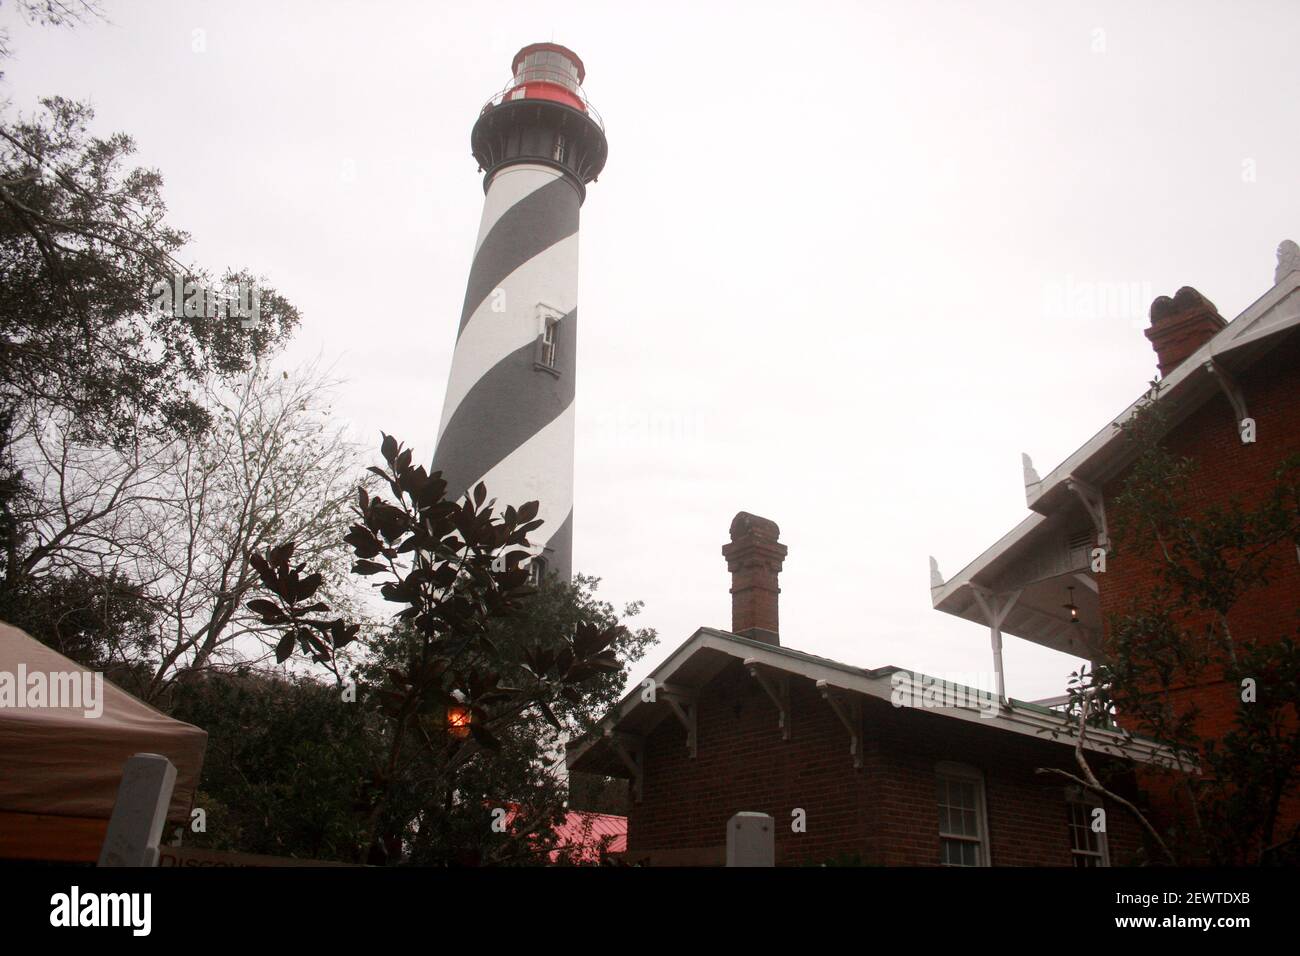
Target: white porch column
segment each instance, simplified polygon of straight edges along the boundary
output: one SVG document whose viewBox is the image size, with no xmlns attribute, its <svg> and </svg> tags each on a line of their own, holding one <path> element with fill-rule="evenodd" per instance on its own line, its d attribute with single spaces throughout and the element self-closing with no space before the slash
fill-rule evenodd
<svg viewBox="0 0 1300 956">
<path fill-rule="evenodd" d="M 990 629 L 991 642 L 997 695 L 1001 703 L 1006 703 L 1005 685 L 1002 652 L 1002 639 L 1001 626 L 1021 595 L 1021 588 L 1009 593 L 996 595 L 987 589 L 972 584 L 972 591 Z"/>
</svg>

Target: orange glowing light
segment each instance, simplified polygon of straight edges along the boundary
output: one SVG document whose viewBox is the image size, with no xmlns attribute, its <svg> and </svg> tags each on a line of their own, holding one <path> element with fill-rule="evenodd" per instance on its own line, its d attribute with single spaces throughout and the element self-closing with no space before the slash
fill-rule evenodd
<svg viewBox="0 0 1300 956">
<path fill-rule="evenodd" d="M 463 738 L 469 735 L 472 718 L 470 710 L 464 706 L 452 705 L 447 712 L 447 724 L 449 733 L 454 737 Z"/>
</svg>

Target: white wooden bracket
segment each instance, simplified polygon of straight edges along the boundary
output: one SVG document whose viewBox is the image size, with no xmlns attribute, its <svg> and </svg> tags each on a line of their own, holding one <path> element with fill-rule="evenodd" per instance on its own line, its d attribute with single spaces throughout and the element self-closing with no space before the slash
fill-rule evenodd
<svg viewBox="0 0 1300 956">
<path fill-rule="evenodd" d="M 862 712 L 860 700 L 844 691 L 831 686 L 825 681 L 818 681 L 816 686 L 850 734 L 851 742 L 850 752 L 854 759 L 854 766 L 857 770 L 863 767 L 862 726 Z"/>
<path fill-rule="evenodd" d="M 1239 438 L 1243 438 L 1244 424 L 1245 420 L 1250 417 L 1247 408 L 1244 395 L 1239 385 L 1228 369 L 1224 367 L 1211 358 L 1203 362 L 1203 367 L 1215 378 L 1231 405 L 1235 416 L 1236 426 Z"/>
<path fill-rule="evenodd" d="M 686 731 L 688 753 L 692 759 L 697 756 L 697 722 L 698 700 L 697 695 L 690 691 L 662 683 L 657 690 L 657 698 L 666 701 Z"/>
<path fill-rule="evenodd" d="M 746 668 L 752 677 L 756 680 L 779 710 L 778 726 L 783 740 L 791 740 L 791 715 L 789 681 L 788 675 L 771 673 L 764 665 L 752 658 L 744 662 Z"/>
<path fill-rule="evenodd" d="M 1022 593 L 1021 588 L 1003 595 L 995 595 L 986 588 L 972 584 L 972 592 L 989 626 L 993 659 L 997 695 L 1000 703 L 1006 703 L 1004 674 L 1002 656 L 1002 625 Z"/>
<path fill-rule="evenodd" d="M 1111 549 L 1110 544 L 1103 497 L 1100 491 L 1090 484 L 1080 479 L 1070 476 L 1066 482 L 1067 488 L 1078 496 L 1090 516 L 1097 534 L 1097 545 L 1103 548 L 1109 553 Z"/>
<path fill-rule="evenodd" d="M 631 774 L 633 796 L 636 803 L 642 802 L 644 771 L 644 751 L 643 740 L 638 736 L 614 732 L 612 728 L 606 728 L 604 734 L 614 752 L 619 756 Z"/>
<path fill-rule="evenodd" d="M 1074 574 L 1074 578 L 1084 587 L 1091 591 L 1094 594 L 1099 594 L 1099 585 L 1096 579 L 1090 574 L 1079 572 Z"/>
</svg>

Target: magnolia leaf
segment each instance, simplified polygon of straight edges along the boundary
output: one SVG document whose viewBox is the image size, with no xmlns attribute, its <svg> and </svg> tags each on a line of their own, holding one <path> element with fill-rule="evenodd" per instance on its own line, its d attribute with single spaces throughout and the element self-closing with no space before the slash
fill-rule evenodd
<svg viewBox="0 0 1300 956">
<path fill-rule="evenodd" d="M 289 619 L 277 604 L 265 599 L 256 599 L 248 602 L 245 607 L 262 616 L 264 624 L 279 624 Z"/>
</svg>

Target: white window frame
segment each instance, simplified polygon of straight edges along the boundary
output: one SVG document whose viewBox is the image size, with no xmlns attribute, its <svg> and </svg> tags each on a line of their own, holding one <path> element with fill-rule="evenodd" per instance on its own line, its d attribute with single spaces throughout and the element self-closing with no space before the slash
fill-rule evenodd
<svg viewBox="0 0 1300 956">
<path fill-rule="evenodd" d="M 1078 857 L 1088 857 L 1098 859 L 1098 867 L 1110 867 L 1110 861 L 1108 843 L 1108 833 L 1104 830 L 1095 834 L 1097 838 L 1098 852 L 1078 848 L 1075 844 L 1075 827 L 1073 817 L 1075 808 L 1081 808 L 1084 812 L 1086 825 L 1091 833 L 1092 811 L 1098 808 L 1104 809 L 1104 803 L 1099 796 L 1079 786 L 1066 787 L 1067 827 L 1070 845 L 1072 866 Z"/>
<path fill-rule="evenodd" d="M 976 797 L 975 815 L 979 834 L 974 840 L 967 834 L 948 833 L 939 828 L 940 865 L 955 866 L 961 865 L 943 862 L 943 840 L 955 840 L 976 845 L 978 856 L 976 866 L 985 867 L 991 865 L 984 774 L 978 769 L 968 765 L 950 761 L 941 761 L 935 765 L 936 801 L 934 806 L 938 807 L 938 785 L 941 779 L 973 784 Z"/>
<path fill-rule="evenodd" d="M 546 559 L 541 555 L 537 555 L 529 560 L 529 585 L 535 587 L 540 587 L 543 582 L 546 573 L 548 569 Z"/>
<path fill-rule="evenodd" d="M 542 363 L 549 368 L 556 368 L 556 351 L 559 319 L 547 319 L 545 323 L 542 338 Z"/>
<path fill-rule="evenodd" d="M 535 361 L 536 367 L 558 376 L 561 372 L 557 365 L 559 339 L 563 332 L 563 324 L 564 314 L 558 310 L 539 302 L 536 308 L 539 328 L 537 353 Z"/>
</svg>

